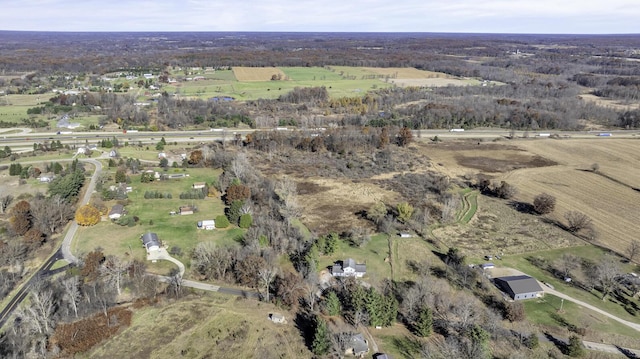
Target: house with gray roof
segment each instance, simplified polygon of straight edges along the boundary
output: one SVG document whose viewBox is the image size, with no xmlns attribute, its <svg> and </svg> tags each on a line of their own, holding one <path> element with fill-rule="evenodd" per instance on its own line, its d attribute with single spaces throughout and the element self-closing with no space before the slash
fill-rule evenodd
<svg viewBox="0 0 640 359">
<path fill-rule="evenodd" d="M 124 215 L 124 206 L 121 204 L 115 204 L 111 209 L 108 215 L 109 218 L 113 220 L 116 219 L 118 219 Z"/>
<path fill-rule="evenodd" d="M 331 268 L 331 273 L 333 276 L 344 277 L 349 277 L 353 276 L 358 278 L 363 277 L 366 272 L 366 264 L 358 264 L 353 258 L 348 258 L 347 260 L 341 261 L 336 262 Z"/>
<path fill-rule="evenodd" d="M 141 237 L 142 242 L 148 253 L 153 251 L 157 251 L 161 248 L 161 243 L 156 233 L 150 232 L 144 233 Z"/>
<path fill-rule="evenodd" d="M 518 275 L 516 276 L 499 277 L 494 279 L 496 286 L 511 297 L 512 299 L 517 300 L 529 299 L 542 297 L 544 295 L 544 291 L 535 278 L 525 275 Z"/>
<path fill-rule="evenodd" d="M 346 345 L 347 349 L 345 350 L 345 354 L 349 355 L 353 355 L 357 357 L 363 358 L 367 354 L 369 350 L 368 343 L 362 334 L 355 334 L 351 336 L 348 344 Z"/>
</svg>

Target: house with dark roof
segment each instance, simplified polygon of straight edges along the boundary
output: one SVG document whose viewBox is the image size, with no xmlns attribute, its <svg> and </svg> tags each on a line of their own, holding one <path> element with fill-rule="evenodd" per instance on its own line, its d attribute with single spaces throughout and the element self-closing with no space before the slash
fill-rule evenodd
<svg viewBox="0 0 640 359">
<path fill-rule="evenodd" d="M 124 215 L 124 206 L 121 204 L 115 204 L 111 209 L 108 215 L 109 218 L 113 220 L 114 219 L 118 219 Z"/>
<path fill-rule="evenodd" d="M 345 354 L 352 355 L 363 358 L 367 354 L 369 350 L 368 343 L 362 334 L 354 334 L 350 339 L 348 344 L 346 345 L 347 349 L 345 350 Z"/>
<path fill-rule="evenodd" d="M 142 242 L 148 253 L 149 252 L 153 251 L 157 251 L 161 248 L 161 243 L 156 233 L 150 232 L 144 233 L 141 237 Z"/>
<path fill-rule="evenodd" d="M 512 299 L 517 300 L 529 299 L 542 297 L 544 295 L 544 291 L 535 278 L 525 275 L 518 275 L 516 276 L 499 277 L 494 279 L 496 286 L 511 297 Z"/>
<path fill-rule="evenodd" d="M 344 277 L 363 277 L 366 272 L 366 264 L 357 264 L 355 260 L 351 258 L 345 259 L 347 260 L 336 262 L 331 268 L 331 273 L 333 276 Z"/>
</svg>

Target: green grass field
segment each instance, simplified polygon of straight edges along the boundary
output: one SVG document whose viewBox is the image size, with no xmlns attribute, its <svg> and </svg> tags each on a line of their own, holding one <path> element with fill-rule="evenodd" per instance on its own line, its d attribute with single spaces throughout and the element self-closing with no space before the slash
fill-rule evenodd
<svg viewBox="0 0 640 359">
<path fill-rule="evenodd" d="M 544 298 L 525 301 L 524 303 L 528 321 L 535 324 L 552 327 L 562 327 L 566 328 L 570 325 L 587 328 L 595 331 L 602 332 L 629 337 L 635 339 L 640 339 L 640 332 L 632 330 L 611 319 L 594 312 L 584 315 L 584 308 L 567 300 L 562 301 L 561 299 L 555 296 L 547 294 Z"/>
<path fill-rule="evenodd" d="M 218 198 L 207 198 L 200 200 L 181 200 L 179 196 L 181 192 L 189 191 L 193 182 L 210 182 L 220 174 L 220 170 L 202 169 L 188 169 L 189 177 L 164 181 L 158 181 L 146 184 L 140 183 L 139 176 L 133 176 L 131 184 L 133 190 L 129 195 L 129 203 L 126 207 L 129 216 L 135 216 L 139 218 L 138 225 L 132 227 L 120 226 L 107 220 L 91 227 L 80 228 L 73 244 L 73 252 L 81 255 L 99 247 L 107 254 L 142 259 L 146 258 L 146 253 L 140 242 L 140 236 L 148 231 L 156 232 L 170 252 L 172 247 L 179 247 L 181 254 L 175 256 L 188 267 L 190 263 L 190 256 L 192 251 L 198 243 L 205 241 L 214 241 L 223 245 L 234 245 L 245 231 L 235 227 L 209 231 L 197 229 L 196 225 L 199 220 L 214 219 L 217 215 L 224 214 L 224 203 Z M 197 212 L 191 215 L 169 215 L 173 211 L 177 212 L 180 205 L 194 205 L 198 208 Z M 144 199 L 144 191 L 157 191 L 161 193 L 168 193 L 172 194 L 172 199 Z M 183 173 L 182 168 L 178 172 Z"/>
<path fill-rule="evenodd" d="M 366 263 L 367 267 L 367 272 L 366 276 L 367 280 L 375 282 L 380 281 L 385 278 L 391 278 L 391 265 L 384 260 L 390 257 L 388 240 L 386 234 L 377 234 L 372 236 L 370 241 L 361 247 L 354 247 L 342 240 L 339 242 L 339 246 L 335 253 L 330 256 L 321 256 L 318 268 L 323 269 L 331 265 L 335 262 L 351 258 L 355 259 L 357 263 Z"/>
</svg>

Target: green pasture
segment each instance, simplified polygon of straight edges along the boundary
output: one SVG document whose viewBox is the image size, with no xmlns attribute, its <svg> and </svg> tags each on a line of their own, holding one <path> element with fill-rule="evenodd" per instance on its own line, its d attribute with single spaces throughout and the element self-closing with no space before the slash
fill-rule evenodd
<svg viewBox="0 0 640 359">
<path fill-rule="evenodd" d="M 588 292 L 575 286 L 570 283 L 566 283 L 560 278 L 554 277 L 551 273 L 532 264 L 528 258 L 542 258 L 551 263 L 559 260 L 564 253 L 571 254 L 577 257 L 591 260 L 597 263 L 607 252 L 601 248 L 589 245 L 567 248 L 528 253 L 524 254 L 505 256 L 500 260 L 493 262 L 500 267 L 509 267 L 517 269 L 533 277 L 542 282 L 550 283 L 557 290 L 572 297 L 597 307 L 623 319 L 637 323 L 640 323 L 640 317 L 629 314 L 625 309 L 624 305 L 616 300 L 610 295 L 605 302 L 601 298 L 601 293 L 595 290 Z M 624 274 L 636 269 L 634 265 L 620 263 L 620 267 Z M 612 260 L 621 261 L 619 257 L 612 256 Z M 627 297 L 627 300 L 635 301 L 636 300 Z M 581 269 L 575 269 L 576 274 Z M 478 258 L 480 263 L 483 261 Z"/>
<path fill-rule="evenodd" d="M 319 87 L 323 86 L 327 88 L 331 97 L 335 98 L 360 96 L 373 89 L 392 86 L 379 80 L 370 79 L 362 80 L 360 75 L 354 81 L 341 77 L 338 72 L 334 72 L 325 68 L 317 67 L 282 67 L 281 69 L 287 76 L 288 80 L 273 81 L 237 82 L 231 70 L 216 71 L 215 73 L 206 75 L 205 80 L 184 82 L 164 86 L 162 90 L 184 96 L 205 99 L 218 96 L 229 96 L 241 101 L 261 98 L 268 99 L 274 99 L 289 92 L 297 87 Z M 372 74 L 361 69 L 362 74 Z"/>
</svg>

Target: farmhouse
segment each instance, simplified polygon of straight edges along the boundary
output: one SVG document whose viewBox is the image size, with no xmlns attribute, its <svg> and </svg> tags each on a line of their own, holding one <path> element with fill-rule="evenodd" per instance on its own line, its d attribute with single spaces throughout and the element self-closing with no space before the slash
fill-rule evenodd
<svg viewBox="0 0 640 359">
<path fill-rule="evenodd" d="M 494 282 L 499 288 L 513 299 L 518 300 L 528 299 L 541 297 L 544 295 L 544 291 L 535 279 L 529 276 L 523 275 L 516 276 L 511 276 L 495 278 Z"/>
<path fill-rule="evenodd" d="M 161 248 L 161 243 L 156 233 L 150 232 L 148 232 L 141 236 L 141 238 L 142 242 L 148 253 L 153 251 L 157 251 Z"/>
<path fill-rule="evenodd" d="M 114 219 L 118 219 L 124 215 L 124 206 L 121 204 L 115 204 L 111 209 L 108 215 L 109 218 L 113 220 Z"/>
<path fill-rule="evenodd" d="M 196 182 L 192 184 L 192 188 L 195 189 L 200 189 L 205 188 L 206 184 L 205 182 Z"/>
<path fill-rule="evenodd" d="M 353 355 L 359 357 L 364 357 L 368 353 L 369 349 L 367 340 L 363 336 L 362 334 L 355 334 L 350 338 L 349 342 L 346 346 L 345 354 L 349 355 Z"/>
<path fill-rule="evenodd" d="M 179 214 L 182 215 L 190 215 L 194 213 L 195 208 L 192 206 L 189 205 L 179 206 Z"/>
<path fill-rule="evenodd" d="M 366 272 L 366 264 L 356 264 L 355 260 L 349 257 L 347 260 L 336 262 L 331 268 L 331 273 L 333 276 L 344 277 L 363 277 Z"/>
</svg>

